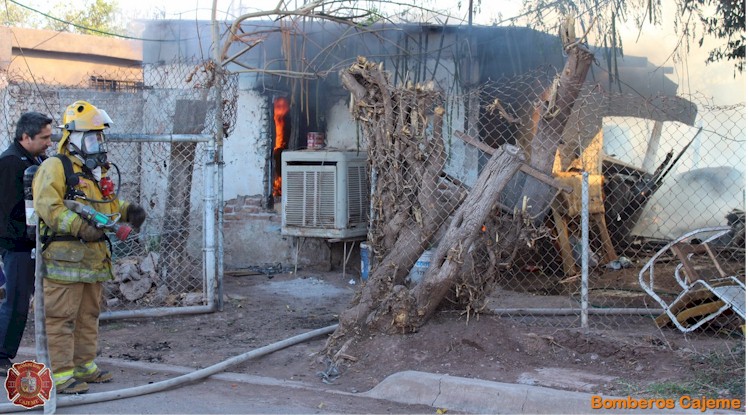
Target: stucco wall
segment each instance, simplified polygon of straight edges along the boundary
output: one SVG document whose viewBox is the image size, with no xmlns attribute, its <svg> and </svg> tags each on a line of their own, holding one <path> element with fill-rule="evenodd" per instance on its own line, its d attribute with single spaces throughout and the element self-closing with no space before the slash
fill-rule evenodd
<svg viewBox="0 0 748 415">
<path fill-rule="evenodd" d="M 141 78 L 141 66 L 143 51 L 142 43 L 138 41 L 68 33 L 45 30 L 0 27 L 0 69 L 6 69 L 10 71 L 31 72 L 39 82 L 51 82 L 69 85 L 77 85 L 84 81 L 85 75 L 95 74 L 103 76 L 116 72 L 121 79 Z"/>
<path fill-rule="evenodd" d="M 281 264 L 285 266 L 291 266 L 296 263 L 300 268 L 323 270 L 329 270 L 331 263 L 331 250 L 325 241 L 317 238 L 301 238 L 281 236 L 281 216 L 275 212 L 268 212 L 262 209 L 261 195 L 254 196 L 241 196 L 225 200 L 224 217 L 224 264 L 229 269 L 242 268 L 267 264 Z"/>
<path fill-rule="evenodd" d="M 344 149 L 365 149 L 366 147 L 362 137 L 357 134 L 357 126 L 351 115 L 348 106 L 349 102 L 346 98 L 338 101 L 329 109 L 327 119 L 328 119 L 326 135 L 326 143 L 328 147 Z"/>
<path fill-rule="evenodd" d="M 236 198 L 237 196 L 263 194 L 263 183 L 267 157 L 269 153 L 268 122 L 269 110 L 267 106 L 267 99 L 255 90 L 240 90 L 237 103 L 237 120 L 235 128 L 231 135 L 225 140 L 224 153 L 224 201 Z"/>
</svg>

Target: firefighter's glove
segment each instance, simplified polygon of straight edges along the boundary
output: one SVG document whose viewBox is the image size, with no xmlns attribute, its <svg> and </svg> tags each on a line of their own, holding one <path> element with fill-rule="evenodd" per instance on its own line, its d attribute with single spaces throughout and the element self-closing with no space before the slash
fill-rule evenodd
<svg viewBox="0 0 748 415">
<path fill-rule="evenodd" d="M 103 238 L 104 234 L 103 230 L 95 227 L 84 220 L 82 221 L 78 236 L 85 241 L 90 242 L 97 241 Z"/>
<path fill-rule="evenodd" d="M 128 221 L 134 228 L 139 229 L 145 221 L 146 217 L 146 212 L 141 206 L 132 204 L 128 206 L 127 213 Z"/>
</svg>

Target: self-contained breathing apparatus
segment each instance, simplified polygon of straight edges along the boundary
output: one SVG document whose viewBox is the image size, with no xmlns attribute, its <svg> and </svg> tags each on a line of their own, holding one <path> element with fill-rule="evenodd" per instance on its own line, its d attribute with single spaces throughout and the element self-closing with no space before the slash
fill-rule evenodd
<svg viewBox="0 0 748 415">
<path fill-rule="evenodd" d="M 66 190 L 64 205 L 69 209 L 97 228 L 111 230 L 119 240 L 124 241 L 133 230 L 129 225 L 117 223 L 120 218 L 119 214 L 106 215 L 83 203 L 75 200 L 80 199 L 95 203 L 108 203 L 117 198 L 117 194 L 113 181 L 108 177 L 103 177 L 98 182 L 92 177 L 87 177 L 97 184 L 103 196 L 103 200 L 90 199 L 80 190 L 76 188 L 80 181 L 81 176 L 90 176 L 90 174 L 82 173 L 74 173 L 71 161 L 65 155 L 59 154 L 55 156 L 62 162 L 65 176 Z M 31 238 L 35 238 L 38 218 L 33 207 L 33 198 L 32 183 L 39 166 L 34 165 L 26 169 L 23 177 L 27 232 Z M 45 232 L 41 237 L 44 250 L 53 240 L 80 239 L 70 236 L 50 235 Z M 111 162 L 106 164 L 114 167 L 119 175 L 119 168 Z"/>
<path fill-rule="evenodd" d="M 55 155 L 63 165 L 66 190 L 63 203 L 69 209 L 97 228 L 111 230 L 119 240 L 125 240 L 131 231 L 131 226 L 117 223 L 120 218 L 119 214 L 106 215 L 85 204 L 76 201 L 80 199 L 93 204 L 102 203 L 109 203 L 117 199 L 117 193 L 113 182 L 106 174 L 112 166 L 116 169 L 119 185 L 121 178 L 118 167 L 107 160 L 107 151 L 104 131 L 112 122 L 106 111 L 99 109 L 87 102 L 80 100 L 70 105 L 64 110 L 62 122 L 63 136 L 58 147 L 59 152 L 65 145 L 70 153 L 83 161 L 83 172 L 74 173 L 72 161 L 64 154 Z M 27 169 L 24 175 L 27 225 L 35 226 L 38 220 L 34 214 L 31 184 L 37 167 L 33 165 L 34 169 Z M 95 200 L 87 197 L 84 192 L 77 188 L 80 182 L 80 177 L 84 177 L 92 181 L 101 190 L 102 200 Z M 68 235 L 47 234 L 51 228 L 47 227 L 41 238 L 44 250 L 52 240 L 80 240 L 76 236 Z M 29 232 L 35 234 L 35 230 L 32 226 Z M 108 240 L 105 235 L 102 240 Z"/>
<path fill-rule="evenodd" d="M 24 170 L 23 181 L 24 198 L 26 222 L 26 232 L 29 239 L 34 239 L 36 234 L 36 226 L 38 218 L 35 212 L 33 205 L 32 183 L 39 166 L 37 165 L 33 165 Z"/>
</svg>

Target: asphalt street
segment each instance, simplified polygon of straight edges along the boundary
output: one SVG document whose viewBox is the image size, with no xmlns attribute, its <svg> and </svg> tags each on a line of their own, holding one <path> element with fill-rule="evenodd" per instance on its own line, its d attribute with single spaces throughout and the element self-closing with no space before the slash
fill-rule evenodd
<svg viewBox="0 0 748 415">
<path fill-rule="evenodd" d="M 388 377 L 370 391 L 347 392 L 328 388 L 321 382 L 311 383 L 262 377 L 230 372 L 224 372 L 152 393 L 140 394 L 136 392 L 174 381 L 178 377 L 193 374 L 196 369 L 178 366 L 100 358 L 99 363 L 112 370 L 116 380 L 106 384 L 92 385 L 89 393 L 77 396 L 60 395 L 55 413 L 64 414 L 242 414 L 270 413 L 296 414 L 341 413 L 394 414 L 474 413 L 515 414 L 609 414 L 613 413 L 642 414 L 736 414 L 741 412 L 723 410 L 645 409 L 594 409 L 591 405 L 593 394 L 565 391 L 531 385 L 502 383 L 415 371 L 399 372 Z M 0 406 L 0 412 L 45 413 L 41 408 L 27 410 L 9 403 L 7 396 L 3 396 Z M 22 349 L 21 354 L 31 355 L 31 349 Z"/>
</svg>

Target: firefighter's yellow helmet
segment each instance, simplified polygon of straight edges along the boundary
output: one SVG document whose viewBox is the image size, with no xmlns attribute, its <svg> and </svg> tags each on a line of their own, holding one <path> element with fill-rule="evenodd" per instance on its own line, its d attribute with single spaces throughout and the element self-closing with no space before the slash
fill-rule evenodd
<svg viewBox="0 0 748 415">
<path fill-rule="evenodd" d="M 66 153 L 67 144 L 70 140 L 71 133 L 77 131 L 82 132 L 96 130 L 103 130 L 112 124 L 112 120 L 105 111 L 98 108 L 86 101 L 80 100 L 68 106 L 63 113 L 62 118 L 62 125 L 58 126 L 63 130 L 62 137 L 58 145 L 57 149 L 59 153 Z"/>
<path fill-rule="evenodd" d="M 80 100 L 75 102 L 67 107 L 63 114 L 61 128 L 68 131 L 79 131 L 102 130 L 109 127 L 112 122 L 106 111 L 99 109 L 88 102 Z"/>
</svg>

